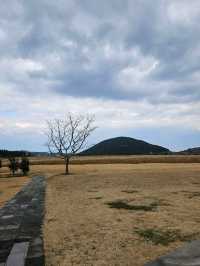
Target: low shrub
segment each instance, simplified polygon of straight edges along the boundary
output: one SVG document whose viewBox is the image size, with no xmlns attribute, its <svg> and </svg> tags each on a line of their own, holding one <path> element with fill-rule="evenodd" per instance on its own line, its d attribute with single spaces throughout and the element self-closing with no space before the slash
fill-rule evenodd
<svg viewBox="0 0 200 266">
<path fill-rule="evenodd" d="M 25 175 L 29 172 L 29 162 L 28 158 L 25 157 L 24 156 L 21 160 L 19 167 L 22 171 L 24 176 Z"/>
<path fill-rule="evenodd" d="M 9 165 L 8 166 L 13 176 L 15 175 L 15 173 L 19 168 L 19 163 L 17 159 L 13 157 L 12 157 L 10 158 L 9 159 Z"/>
</svg>

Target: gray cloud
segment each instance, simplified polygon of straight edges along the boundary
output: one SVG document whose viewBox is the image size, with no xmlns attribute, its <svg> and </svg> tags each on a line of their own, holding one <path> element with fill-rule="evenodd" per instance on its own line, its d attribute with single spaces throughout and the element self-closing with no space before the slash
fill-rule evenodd
<svg viewBox="0 0 200 266">
<path fill-rule="evenodd" d="M 200 5 L 198 1 L 163 1 L 114 0 L 108 1 L 62 1 L 32 0 L 28 1 L 8 0 L 0 10 L 0 37 L 1 41 L 0 52 L 1 61 L 7 59 L 8 63 L 0 67 L 3 71 L 0 82 L 10 82 L 16 89 L 33 92 L 36 86 L 42 89 L 73 96 L 91 97 L 102 97 L 112 99 L 144 99 L 151 102 L 162 101 L 199 101 L 198 77 L 200 65 L 198 58 L 200 50 L 199 26 L 200 18 L 199 13 Z M 23 59 L 25 67 L 17 66 L 18 59 Z M 26 69 L 27 61 L 32 62 L 32 69 Z M 150 69 L 156 61 L 158 63 L 155 68 Z M 36 64 L 43 66 L 40 70 Z M 133 77 L 139 81 L 134 82 Z M 14 68 L 14 73 L 9 71 Z M 151 57 L 151 63 L 147 62 Z M 129 68 L 129 74 L 125 74 Z"/>
</svg>

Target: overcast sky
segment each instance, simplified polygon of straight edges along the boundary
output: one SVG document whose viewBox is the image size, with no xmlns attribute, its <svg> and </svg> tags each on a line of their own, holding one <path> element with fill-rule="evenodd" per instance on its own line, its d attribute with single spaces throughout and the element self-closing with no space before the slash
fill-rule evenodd
<svg viewBox="0 0 200 266">
<path fill-rule="evenodd" d="M 0 148 L 36 150 L 46 150 L 44 144 L 46 140 L 43 133 L 46 119 L 63 116 L 67 111 L 78 113 L 95 113 L 98 128 L 89 141 L 92 144 L 109 137 L 120 136 L 127 136 L 143 139 L 152 143 L 162 145 L 173 150 L 177 150 L 200 145 L 200 9 L 200 0 L 194 0 L 60 0 L 7 0 L 1 2 L 0 13 Z"/>
</svg>

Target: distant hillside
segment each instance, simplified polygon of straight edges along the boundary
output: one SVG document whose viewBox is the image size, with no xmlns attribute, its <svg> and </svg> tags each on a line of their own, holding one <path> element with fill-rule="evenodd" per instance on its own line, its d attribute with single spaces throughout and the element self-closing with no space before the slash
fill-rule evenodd
<svg viewBox="0 0 200 266">
<path fill-rule="evenodd" d="M 49 153 L 47 152 L 30 152 L 31 155 L 29 156 L 49 156 Z"/>
<path fill-rule="evenodd" d="M 115 137 L 117 138 L 108 139 L 101 142 L 86 150 L 81 153 L 81 155 L 127 155 L 148 154 L 169 154 L 170 152 L 171 151 L 163 147 L 157 145 L 153 145 L 141 140 L 136 139 L 128 137 Z"/>
<path fill-rule="evenodd" d="M 179 154 L 190 155 L 200 155 L 200 147 L 196 147 L 194 148 L 190 148 L 186 150 L 179 152 Z"/>
</svg>

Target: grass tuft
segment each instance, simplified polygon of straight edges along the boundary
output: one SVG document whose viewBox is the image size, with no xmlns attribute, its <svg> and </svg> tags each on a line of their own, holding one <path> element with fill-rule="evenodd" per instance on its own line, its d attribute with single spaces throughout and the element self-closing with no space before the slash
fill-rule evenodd
<svg viewBox="0 0 200 266">
<path fill-rule="evenodd" d="M 191 192 L 189 196 L 187 197 L 190 199 L 194 198 L 195 197 L 200 197 L 200 192 Z"/>
<path fill-rule="evenodd" d="M 92 197 L 88 199 L 91 199 L 98 200 L 104 198 L 100 196 L 98 197 Z"/>
<path fill-rule="evenodd" d="M 193 234 L 182 234 L 180 230 L 174 230 L 170 229 L 166 230 L 155 228 L 149 228 L 147 229 L 139 229 L 135 230 L 136 233 L 146 241 L 150 241 L 151 242 L 155 245 L 162 245 L 166 246 L 173 242 L 180 241 L 184 242 L 193 240 L 199 237 L 199 233 Z"/>
<path fill-rule="evenodd" d="M 137 190 L 123 190 L 120 192 L 129 193 L 137 193 L 139 191 Z"/>
<path fill-rule="evenodd" d="M 148 205 L 131 205 L 121 200 L 119 200 L 115 201 L 106 203 L 110 208 L 121 209 L 131 210 L 140 211 L 155 211 L 158 206 L 158 203 L 156 202 L 154 202 Z"/>
</svg>

